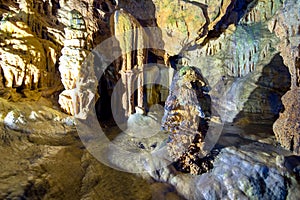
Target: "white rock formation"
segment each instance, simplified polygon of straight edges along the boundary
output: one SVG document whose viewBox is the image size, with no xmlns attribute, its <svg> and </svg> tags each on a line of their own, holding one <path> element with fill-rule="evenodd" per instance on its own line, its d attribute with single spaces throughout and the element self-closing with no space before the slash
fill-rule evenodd
<svg viewBox="0 0 300 200">
<path fill-rule="evenodd" d="M 60 58 L 60 63 L 59 70 L 61 74 L 61 79 L 64 86 L 66 90 L 61 93 L 59 97 L 59 103 L 64 111 L 69 114 L 74 115 L 81 118 L 86 118 L 90 106 L 95 96 L 96 90 L 97 79 L 94 75 L 93 62 L 93 56 L 88 56 L 87 45 L 86 39 L 88 35 L 86 31 L 85 21 L 83 19 L 82 15 L 76 10 L 72 10 L 69 15 L 69 27 L 65 28 L 65 36 L 64 47 L 62 50 L 62 55 Z"/>
</svg>

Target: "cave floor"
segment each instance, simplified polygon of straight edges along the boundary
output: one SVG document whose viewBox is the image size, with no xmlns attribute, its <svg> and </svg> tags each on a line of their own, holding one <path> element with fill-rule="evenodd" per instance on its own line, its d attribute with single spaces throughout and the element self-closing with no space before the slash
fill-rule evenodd
<svg viewBox="0 0 300 200">
<path fill-rule="evenodd" d="M 14 123 L 7 118 L 9 111 L 0 123 L 0 151 L 1 155 L 0 166 L 0 199 L 111 199 L 182 199 L 189 197 L 190 186 L 183 186 L 184 183 L 188 184 L 187 178 L 191 181 L 203 176 L 192 176 L 175 171 L 171 165 L 163 169 L 150 173 L 130 173 L 116 170 L 101 163 L 89 153 L 81 141 L 70 117 L 43 106 L 35 105 L 30 106 L 20 103 L 8 108 L 5 102 L 1 102 L 2 110 L 13 110 Z M 231 147 L 238 154 L 240 148 L 244 150 L 252 146 L 254 155 L 257 151 L 259 162 L 264 162 L 264 154 L 272 155 L 293 156 L 289 152 L 284 150 L 277 145 L 270 125 L 250 124 L 239 126 L 232 124 L 225 124 L 219 141 L 215 147 L 221 151 L 228 152 Z M 108 138 L 113 142 L 121 147 L 137 151 L 150 151 L 165 144 L 168 137 L 166 133 L 160 133 L 148 139 L 130 138 L 126 140 L 126 135 L 119 134 L 120 130 L 114 126 L 107 125 L 104 129 Z M 124 166 L 134 167 L 134 160 L 116 158 L 111 161 Z M 299 159 L 295 158 L 292 162 L 291 170 L 300 165 Z M 22 115 L 25 122 L 20 124 Z M 260 150 L 266 153 L 260 154 Z"/>
</svg>

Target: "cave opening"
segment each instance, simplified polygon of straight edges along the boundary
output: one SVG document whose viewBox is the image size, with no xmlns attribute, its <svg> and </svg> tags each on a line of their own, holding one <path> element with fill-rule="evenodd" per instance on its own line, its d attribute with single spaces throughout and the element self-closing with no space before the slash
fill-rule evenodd
<svg viewBox="0 0 300 200">
<path fill-rule="evenodd" d="M 115 126 L 116 122 L 114 118 L 112 110 L 112 106 L 114 106 L 112 102 L 112 95 L 116 86 L 121 79 L 120 74 L 118 70 L 120 62 L 114 62 L 107 68 L 101 77 L 98 81 L 98 91 L 99 97 L 95 105 L 95 109 L 98 120 L 101 124 Z M 169 88 L 164 85 L 152 83 L 153 84 L 144 84 L 142 89 L 143 91 L 143 109 L 146 114 L 154 108 L 156 104 L 163 108 L 167 97 L 169 92 Z M 162 57 L 157 55 L 151 51 L 148 51 L 147 56 L 147 64 L 145 64 L 146 68 L 155 67 L 159 69 L 168 69 L 168 67 L 163 65 L 164 61 Z M 135 88 L 133 92 L 131 96 L 132 101 L 134 105 L 138 105 L 138 89 L 138 83 L 134 82 L 133 88 Z M 118 111 L 118 114 L 125 115 L 123 109 Z M 121 95 L 117 97 L 117 101 L 122 101 L 122 97 Z M 132 65 L 136 65 L 137 63 L 136 59 L 133 59 Z M 160 75 L 158 75 L 157 79 L 161 79 Z M 123 84 L 122 82 L 122 89 L 125 89 Z M 145 71 L 144 76 L 149 72 Z M 135 113 L 135 108 L 133 108 L 133 113 Z M 161 68 L 157 67 L 160 66 Z"/>
<path fill-rule="evenodd" d="M 110 10 L 106 2 L 102 2 L 100 5 L 100 8 L 105 12 L 109 12 Z"/>
<path fill-rule="evenodd" d="M 284 63 L 280 53 L 276 53 L 271 59 L 269 63 L 264 65 L 261 70 L 252 72 L 257 74 L 253 76 L 259 76 L 256 82 L 250 84 L 255 85 L 255 89 L 250 93 L 238 114 L 237 114 L 232 122 L 225 122 L 221 137 L 219 140 L 218 146 L 222 148 L 228 146 L 234 146 L 238 147 L 242 145 L 246 145 L 258 140 L 263 140 L 274 136 L 274 131 L 273 127 L 274 123 L 278 118 L 280 113 L 283 111 L 284 107 L 281 98 L 289 89 L 291 85 L 291 75 L 287 67 Z M 252 87 L 247 83 L 243 83 L 242 87 L 246 90 Z M 247 82 L 252 81 L 249 75 L 245 77 L 243 77 Z M 239 139 L 231 139 L 236 137 Z"/>
<path fill-rule="evenodd" d="M 99 81 L 98 88 L 99 98 L 97 102 L 96 103 L 96 111 L 98 119 L 101 122 L 108 121 L 112 120 L 111 101 L 111 93 L 108 88 L 108 86 L 107 79 L 103 76 L 102 76 Z"/>
<path fill-rule="evenodd" d="M 281 98 L 291 87 L 291 75 L 289 71 L 287 66 L 284 65 L 283 59 L 280 55 L 280 53 L 276 53 L 273 57 L 270 62 L 263 67 L 262 71 L 260 76 L 256 82 L 257 87 L 253 90 L 247 99 L 248 99 L 244 104 L 242 111 L 237 115 L 236 119 L 246 117 L 255 122 L 264 122 L 271 125 L 276 121 L 279 116 L 279 113 L 283 111 L 284 108 L 282 103 Z"/>
</svg>

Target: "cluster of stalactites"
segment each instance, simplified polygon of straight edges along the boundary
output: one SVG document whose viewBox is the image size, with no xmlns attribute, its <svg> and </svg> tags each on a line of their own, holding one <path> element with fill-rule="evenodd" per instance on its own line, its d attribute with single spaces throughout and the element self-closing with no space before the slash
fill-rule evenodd
<svg viewBox="0 0 300 200">
<path fill-rule="evenodd" d="M 114 12 L 112 16 L 110 21 L 111 31 L 118 43 L 115 48 L 119 48 L 121 53 L 121 58 L 116 63 L 116 68 L 121 75 L 121 80 L 125 88 L 125 92 L 122 97 L 122 104 L 125 111 L 125 115 L 129 116 L 133 113 L 136 106 L 143 108 L 145 104 L 144 99 L 143 85 L 144 79 L 144 65 L 147 60 L 147 51 L 148 39 L 147 35 L 142 27 L 138 21 L 131 15 L 125 11 L 121 9 Z M 135 98 L 133 94 L 135 85 L 137 85 L 137 94 Z"/>
</svg>

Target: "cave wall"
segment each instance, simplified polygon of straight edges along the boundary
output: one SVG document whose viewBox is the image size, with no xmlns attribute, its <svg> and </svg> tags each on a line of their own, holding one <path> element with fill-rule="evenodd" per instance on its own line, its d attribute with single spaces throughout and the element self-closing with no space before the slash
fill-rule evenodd
<svg viewBox="0 0 300 200">
<path fill-rule="evenodd" d="M 284 9 L 280 10 L 275 18 L 270 22 L 269 26 L 271 31 L 272 31 L 279 37 L 281 41 L 277 47 L 280 53 L 283 58 L 284 62 L 288 67 L 289 71 L 291 75 L 291 88 L 282 98 L 284 106 L 284 111 L 280 115 L 278 120 L 274 123 L 273 128 L 276 137 L 282 146 L 290 150 L 299 155 L 300 153 L 300 123 L 299 125 L 300 117 L 299 111 L 300 109 L 300 40 L 300 6 L 298 1 L 285 1 Z"/>
<path fill-rule="evenodd" d="M 299 116 L 294 109 L 299 103 L 298 97 L 300 81 L 299 63 L 299 6 L 297 0 L 273 0 L 269 1 L 257 0 L 191 1 L 187 0 L 175 1 L 166 0 L 160 1 L 143 1 L 125 0 L 121 1 L 105 0 L 70 1 L 54 0 L 22 0 L 17 2 L 9 0 L 1 3 L 0 12 L 1 16 L 0 29 L 0 63 L 1 69 L 0 84 L 2 97 L 16 101 L 23 97 L 36 100 L 40 95 L 49 96 L 58 91 L 63 91 L 63 86 L 68 89 L 67 83 L 74 79 L 72 72 L 67 76 L 63 76 L 59 71 L 59 66 L 63 66 L 63 60 L 72 60 L 72 55 L 66 54 L 67 27 L 69 22 L 69 14 L 74 8 L 81 14 L 86 25 L 85 52 L 77 66 L 94 47 L 112 35 L 111 26 L 109 22 L 110 17 L 116 9 L 122 8 L 133 16 L 141 26 L 157 26 L 160 31 L 148 37 L 162 45 L 165 51 L 150 49 L 149 52 L 158 57 L 169 67 L 173 57 L 183 58 L 176 60 L 177 68 L 184 64 L 198 67 L 206 79 L 211 90 L 212 101 L 216 109 L 221 110 L 224 121 L 232 122 L 241 113 L 248 113 L 258 115 L 260 120 L 275 118 L 281 109 L 281 97 L 291 86 L 291 91 L 287 95 L 283 103 L 286 109 L 274 126 L 274 131 L 278 140 L 286 147 L 298 153 L 297 147 L 290 147 L 299 144 L 299 134 L 293 134 L 299 130 Z M 293 123 L 294 130 L 284 131 L 290 128 Z M 289 101 L 293 106 L 289 109 Z M 285 142 L 286 137 L 290 138 Z"/>
</svg>

